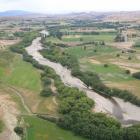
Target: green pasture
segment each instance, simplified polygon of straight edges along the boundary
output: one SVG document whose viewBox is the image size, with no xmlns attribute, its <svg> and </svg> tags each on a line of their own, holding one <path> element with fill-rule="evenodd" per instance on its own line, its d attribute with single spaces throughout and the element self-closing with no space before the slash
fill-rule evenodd
<svg viewBox="0 0 140 140">
<path fill-rule="evenodd" d="M 85 139 L 75 135 L 71 132 L 63 129 L 59 127 L 54 123 L 47 121 L 48 120 L 43 120 L 39 118 L 30 116 L 25 116 L 24 119 L 27 126 L 27 138 L 24 140 L 87 140 Z"/>
</svg>

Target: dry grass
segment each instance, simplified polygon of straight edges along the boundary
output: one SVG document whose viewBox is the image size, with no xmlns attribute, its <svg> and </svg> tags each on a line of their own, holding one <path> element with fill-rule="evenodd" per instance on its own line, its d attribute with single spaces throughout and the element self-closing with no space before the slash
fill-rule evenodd
<svg viewBox="0 0 140 140">
<path fill-rule="evenodd" d="M 8 46 L 18 43 L 20 40 L 18 39 L 16 40 L 0 40 L 0 49 L 3 49 Z"/>
<path fill-rule="evenodd" d="M 116 83 L 118 82 L 108 82 L 105 84 L 111 87 L 115 87 L 120 89 L 127 90 L 131 91 L 132 93 L 140 98 L 140 80 L 131 80 L 133 81 L 121 82 Z"/>
<path fill-rule="evenodd" d="M 92 57 L 93 58 L 89 58 L 89 61 L 94 64 L 103 64 L 101 62 L 97 60 Z"/>
<path fill-rule="evenodd" d="M 135 42 L 130 41 L 132 42 L 120 42 L 106 43 L 106 44 L 110 46 L 115 47 L 119 49 L 128 49 L 132 48 L 132 47 L 134 43 Z"/>
</svg>

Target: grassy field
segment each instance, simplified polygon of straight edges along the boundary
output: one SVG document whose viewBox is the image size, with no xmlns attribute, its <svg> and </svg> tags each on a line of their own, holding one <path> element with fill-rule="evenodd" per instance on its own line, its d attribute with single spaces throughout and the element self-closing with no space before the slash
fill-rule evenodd
<svg viewBox="0 0 140 140">
<path fill-rule="evenodd" d="M 42 88 L 42 86 L 40 78 L 40 72 L 29 63 L 23 61 L 21 56 L 17 54 L 13 53 L 8 50 L 2 50 L 4 51 L 0 51 L 0 80 L 2 84 L 2 89 L 3 89 L 5 93 L 7 93 L 11 95 L 14 101 L 15 101 L 19 104 L 20 110 L 25 111 L 23 107 L 22 109 L 21 101 L 14 92 L 16 92 L 7 87 L 10 86 L 11 86 L 18 90 L 20 94 L 21 94 L 29 108 L 34 112 L 42 113 L 46 113 L 56 115 L 57 113 L 57 106 L 53 101 L 53 97 L 47 98 L 43 98 L 40 96 L 40 92 Z"/>
<path fill-rule="evenodd" d="M 52 37 L 48 37 L 47 39 L 48 43 L 50 41 L 57 43 L 67 43 L 76 42 L 80 43 L 87 42 L 98 41 L 113 42 L 114 38 L 115 38 L 115 34 L 101 34 L 99 35 L 66 35 L 62 37 L 62 40 L 57 39 L 59 38 Z"/>
<path fill-rule="evenodd" d="M 12 89 L 6 84 L 6 85 L 2 83 L 0 83 L 0 95 L 4 95 L 2 94 L 6 95 L 10 95 L 12 101 L 16 102 L 17 104 L 17 109 L 21 111 L 23 113 L 27 113 L 27 111 L 24 107 L 21 101 L 21 99 L 19 96 L 18 97 L 16 93 L 15 95 L 15 91 Z"/>
<path fill-rule="evenodd" d="M 116 35 L 105 34 L 101 35 L 103 34 L 99 35 L 73 35 L 63 36 L 62 40 L 66 42 L 71 42 L 80 41 L 81 37 L 83 40 L 83 42 L 98 41 L 103 41 L 112 42 L 114 40 L 115 36 Z"/>
<path fill-rule="evenodd" d="M 111 47 L 91 46 L 90 44 L 90 46 L 86 48 L 86 51 L 83 46 L 71 47 L 65 49 L 65 51 L 76 56 L 77 56 L 78 59 L 80 64 L 81 70 L 86 71 L 91 71 L 97 73 L 103 81 L 103 82 L 109 86 L 124 89 L 129 89 L 133 93 L 138 96 L 140 97 L 140 89 L 138 85 L 140 84 L 140 80 L 137 80 L 130 75 L 125 72 L 126 70 L 130 70 L 132 72 L 139 71 L 140 67 L 139 65 L 140 57 L 139 52 L 140 54 L 140 49 L 136 48 L 136 52 L 134 53 L 122 53 L 122 51 L 118 49 Z M 108 67 L 104 67 L 104 64 L 108 64 Z M 131 56 L 131 60 L 127 59 Z M 117 55 L 118 54 L 121 56 L 117 57 Z M 131 82 L 131 87 L 130 85 Z"/>
<path fill-rule="evenodd" d="M 0 51 L 0 80 L 11 85 L 22 88 L 26 88 L 26 89 L 34 91 L 39 92 L 41 88 L 40 73 L 34 68 L 33 68 L 31 64 L 24 62 L 20 56 L 11 52 L 7 50 L 5 51 Z"/>
<path fill-rule="evenodd" d="M 54 99 L 55 99 L 57 103 L 59 101 L 54 97 L 56 96 L 51 96 L 49 97 L 45 97 L 47 98 L 42 97 L 42 100 L 39 104 L 40 108 L 39 106 L 39 112 L 42 113 L 47 112 L 47 114 L 52 114 L 57 116 L 58 115 L 57 110 L 58 110 L 58 106 L 55 102 Z"/>
<path fill-rule="evenodd" d="M 130 75 L 126 74 L 124 69 L 119 68 L 117 65 L 109 64 L 108 63 L 108 67 L 104 67 L 104 64 L 93 64 L 87 59 L 88 60 L 84 59 L 81 59 L 80 61 L 81 69 L 85 71 L 91 71 L 99 74 L 99 75 L 104 82 L 109 81 L 114 82 L 118 82 L 131 80 L 133 79 Z"/>
<path fill-rule="evenodd" d="M 55 124 L 46 120 L 44 120 L 34 117 L 29 116 L 27 117 L 28 116 L 24 117 L 24 119 L 28 127 L 27 128 L 27 139 L 24 140 L 86 140 L 86 139 L 76 136 L 71 132 L 60 128 Z"/>
<path fill-rule="evenodd" d="M 118 52 L 119 51 L 115 48 L 109 47 L 96 46 L 96 47 L 93 45 L 91 45 L 87 47 L 85 51 L 83 46 L 71 47 L 67 48 L 66 51 L 71 54 L 75 55 L 77 58 L 80 58 L 87 57 L 85 58 L 93 56 L 98 56 L 104 54 L 109 54 L 113 52 L 114 53 Z M 96 53 L 95 51 L 96 49 Z"/>
<path fill-rule="evenodd" d="M 57 43 L 62 43 L 64 41 L 57 39 L 59 38 L 52 37 L 48 37 L 47 39 L 48 43 L 50 41 Z"/>
<path fill-rule="evenodd" d="M 2 120 L 0 120 L 0 132 L 2 132 L 4 127 L 4 124 Z"/>
</svg>

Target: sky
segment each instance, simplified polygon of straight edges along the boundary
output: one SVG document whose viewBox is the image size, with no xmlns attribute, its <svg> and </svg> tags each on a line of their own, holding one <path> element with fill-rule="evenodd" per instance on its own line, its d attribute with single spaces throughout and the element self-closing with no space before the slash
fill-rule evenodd
<svg viewBox="0 0 140 140">
<path fill-rule="evenodd" d="M 0 11 L 13 10 L 22 10 L 35 12 L 44 13 L 53 13 L 51 14 L 60 13 L 79 12 L 99 11 L 103 12 L 106 11 L 133 11 L 140 10 L 140 0 L 0 0 Z"/>
</svg>

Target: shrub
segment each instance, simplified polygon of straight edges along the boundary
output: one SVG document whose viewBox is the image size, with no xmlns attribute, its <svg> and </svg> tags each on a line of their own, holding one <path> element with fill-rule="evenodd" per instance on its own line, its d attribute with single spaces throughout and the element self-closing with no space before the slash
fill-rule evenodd
<svg viewBox="0 0 140 140">
<path fill-rule="evenodd" d="M 132 76 L 137 79 L 140 79 L 140 72 L 136 72 L 138 73 L 134 73 Z"/>
<path fill-rule="evenodd" d="M 127 52 L 131 53 L 135 53 L 137 51 L 133 50 L 127 50 Z"/>
<path fill-rule="evenodd" d="M 129 55 L 128 60 L 131 60 L 133 58 L 130 56 Z"/>
<path fill-rule="evenodd" d="M 120 54 L 117 54 L 116 57 L 120 57 Z"/>
<path fill-rule="evenodd" d="M 46 76 L 42 77 L 43 84 L 46 85 L 50 85 L 51 84 L 51 80 L 47 77 Z"/>
<path fill-rule="evenodd" d="M 21 127 L 18 126 L 14 128 L 14 130 L 16 134 L 21 136 L 22 135 L 24 134 L 24 129 Z"/>
<path fill-rule="evenodd" d="M 94 51 L 95 52 L 97 52 L 96 48 Z"/>
<path fill-rule="evenodd" d="M 140 47 L 140 41 L 137 41 L 134 45 L 134 47 Z"/>
<path fill-rule="evenodd" d="M 52 90 L 48 87 L 44 88 L 41 92 L 40 95 L 44 97 L 48 97 L 52 95 L 53 94 Z"/>
<path fill-rule="evenodd" d="M 126 70 L 125 72 L 126 74 L 130 74 L 131 73 L 130 70 Z"/>
<path fill-rule="evenodd" d="M 104 68 L 105 66 L 106 68 L 110 66 L 108 64 L 104 64 Z"/>
</svg>

